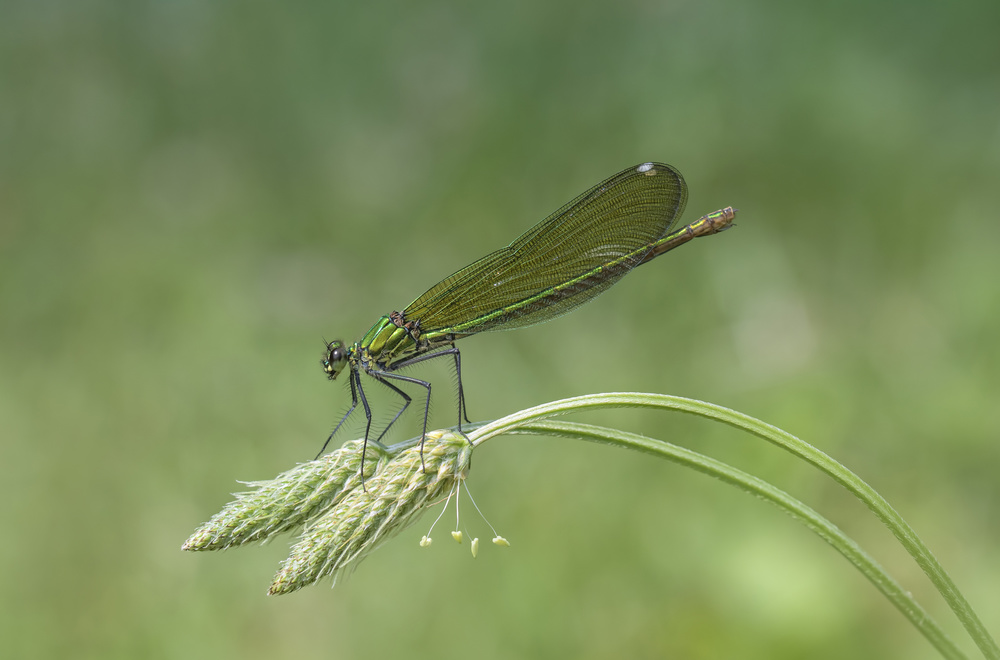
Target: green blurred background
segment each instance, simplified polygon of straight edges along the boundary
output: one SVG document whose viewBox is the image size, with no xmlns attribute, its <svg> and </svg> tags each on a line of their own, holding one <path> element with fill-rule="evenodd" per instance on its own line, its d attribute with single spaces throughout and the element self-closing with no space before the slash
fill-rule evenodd
<svg viewBox="0 0 1000 660">
<path fill-rule="evenodd" d="M 737 229 L 685 247 L 634 273 L 596 302 L 542 327 L 475 337 L 462 344 L 470 416 L 486 420 L 556 398 L 603 391 L 654 391 L 700 398 L 745 411 L 799 435 L 851 466 L 894 503 L 942 560 L 995 635 L 1000 631 L 1000 267 L 1000 49 L 997 2 L 369 2 L 82 1 L 4 2 L 0 14 L 0 555 L 5 570 L 0 629 L 7 657 L 99 658 L 608 657 L 759 658 L 935 658 L 932 648 L 836 552 L 776 510 L 714 481 L 650 458 L 563 440 L 519 437 L 494 440 L 477 453 L 470 481 L 481 507 L 513 548 L 484 547 L 476 561 L 447 538 L 447 517 L 430 551 L 417 547 L 430 515 L 374 554 L 346 581 L 275 599 L 263 594 L 289 542 L 220 553 L 182 554 L 180 543 L 239 488 L 236 479 L 265 479 L 313 455 L 351 398 L 344 382 L 328 383 L 318 367 L 323 338 L 355 340 L 382 314 L 402 307 L 443 276 L 507 242 L 584 189 L 625 167 L 656 159 L 678 166 L 690 186 L 687 220 L 730 203 L 740 209 Z M 972 654 L 964 632 L 913 563 L 859 505 L 828 480 L 769 446 L 732 430 L 675 415 L 628 411 L 586 418 L 685 444 L 762 475 L 819 508 L 875 554 Z M 445 366 L 412 370 L 439 383 L 435 423 L 450 424 L 455 410 Z M 465 512 L 470 533 L 492 536 L 474 513 Z M 418 422 L 409 415 L 394 439 L 412 436 Z"/>
</svg>

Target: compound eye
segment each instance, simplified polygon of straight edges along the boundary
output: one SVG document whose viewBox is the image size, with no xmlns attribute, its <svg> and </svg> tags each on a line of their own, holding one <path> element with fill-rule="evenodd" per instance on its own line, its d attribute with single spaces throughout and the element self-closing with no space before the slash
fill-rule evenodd
<svg viewBox="0 0 1000 660">
<path fill-rule="evenodd" d="M 327 343 L 327 349 L 321 362 L 324 371 L 332 381 L 341 372 L 348 362 L 348 352 L 345 348 L 343 342 L 339 340 Z"/>
</svg>

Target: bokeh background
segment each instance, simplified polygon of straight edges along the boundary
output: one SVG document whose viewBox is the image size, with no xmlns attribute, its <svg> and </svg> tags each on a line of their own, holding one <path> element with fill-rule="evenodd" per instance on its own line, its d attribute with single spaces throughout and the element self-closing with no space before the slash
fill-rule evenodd
<svg viewBox="0 0 1000 660">
<path fill-rule="evenodd" d="M 263 594 L 291 539 L 222 553 L 185 554 L 179 544 L 246 480 L 268 478 L 313 455 L 350 400 L 345 382 L 327 382 L 318 367 L 323 338 L 357 339 L 380 315 L 402 307 L 448 273 L 508 242 L 576 194 L 620 169 L 653 159 L 677 165 L 690 185 L 687 219 L 729 204 L 741 209 L 736 230 L 693 243 L 633 273 L 596 302 L 545 326 L 472 338 L 462 344 L 470 416 L 486 420 L 553 399 L 603 391 L 655 391 L 704 399 L 744 411 L 800 435 L 856 470 L 892 502 L 939 556 L 995 635 L 1000 631 L 1000 45 L 1000 4 L 983 2 L 383 2 L 23 1 L 0 7 L 0 561 L 3 567 L 0 640 L 11 658 L 272 658 L 435 657 L 932 658 L 935 652 L 845 560 L 786 516 L 719 483 L 650 458 L 564 440 L 519 437 L 494 440 L 477 452 L 470 482 L 481 508 L 514 547 L 485 546 L 476 561 L 447 538 L 447 516 L 430 551 L 417 546 L 431 515 L 375 553 L 348 580 L 273 599 Z M 771 447 L 727 428 L 674 415 L 627 411 L 586 418 L 681 443 L 765 476 L 820 509 L 868 548 L 974 656 L 975 649 L 917 567 L 859 505 L 828 480 Z M 440 382 L 434 422 L 449 425 L 455 410 L 446 367 L 430 365 L 410 372 Z M 492 536 L 472 511 L 462 521 L 474 536 Z M 411 415 L 393 439 L 416 433 Z"/>
</svg>

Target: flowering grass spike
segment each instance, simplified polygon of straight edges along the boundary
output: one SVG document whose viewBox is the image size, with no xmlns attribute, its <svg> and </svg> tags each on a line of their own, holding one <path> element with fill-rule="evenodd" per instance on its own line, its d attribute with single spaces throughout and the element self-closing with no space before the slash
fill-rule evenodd
<svg viewBox="0 0 1000 660">
<path fill-rule="evenodd" d="M 311 584 L 324 577 L 337 574 L 350 565 L 355 564 L 384 542 L 412 523 L 424 508 L 437 502 L 455 488 L 467 476 L 473 447 L 463 435 L 438 431 L 427 434 L 423 452 L 423 469 L 419 445 L 407 449 L 389 461 L 366 481 L 366 489 L 357 487 L 325 515 L 309 525 L 274 579 L 269 591 L 271 595 L 287 593 Z"/>
</svg>

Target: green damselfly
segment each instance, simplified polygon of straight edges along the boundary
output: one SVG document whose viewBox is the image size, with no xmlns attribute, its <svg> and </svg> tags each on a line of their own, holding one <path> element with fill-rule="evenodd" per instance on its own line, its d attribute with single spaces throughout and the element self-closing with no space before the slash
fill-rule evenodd
<svg viewBox="0 0 1000 660">
<path fill-rule="evenodd" d="M 682 175 L 670 165 L 650 162 L 626 169 L 578 196 L 508 245 L 445 278 L 403 309 L 381 317 L 362 339 L 349 346 L 339 340 L 327 343 L 321 364 L 331 380 L 348 367 L 352 404 L 319 451 L 321 456 L 331 440 L 361 402 L 366 414 L 365 448 L 370 435 L 372 416 L 360 376 L 362 371 L 400 396 L 404 403 L 376 440 L 378 444 L 411 402 L 411 397 L 391 381 L 418 385 L 427 391 L 421 440 L 426 436 L 432 383 L 397 373 L 399 369 L 431 359 L 452 356 L 458 385 L 458 430 L 467 417 L 461 375 L 461 357 L 455 341 L 481 332 L 519 328 L 546 321 L 566 313 L 599 295 L 632 269 L 696 237 L 717 233 L 731 227 L 736 212 L 731 206 L 706 215 L 676 231 L 669 231 L 684 210 L 688 191 Z"/>
</svg>

